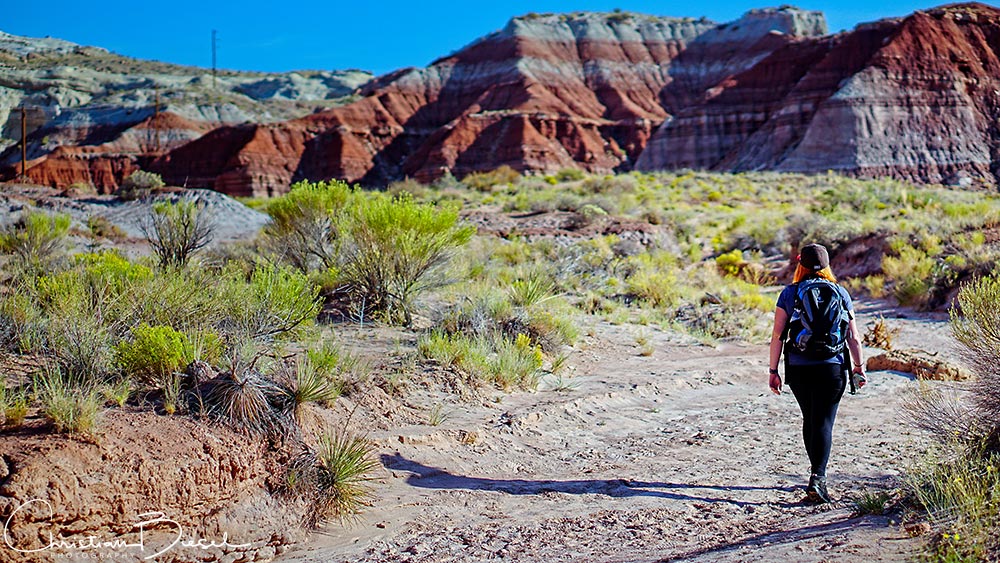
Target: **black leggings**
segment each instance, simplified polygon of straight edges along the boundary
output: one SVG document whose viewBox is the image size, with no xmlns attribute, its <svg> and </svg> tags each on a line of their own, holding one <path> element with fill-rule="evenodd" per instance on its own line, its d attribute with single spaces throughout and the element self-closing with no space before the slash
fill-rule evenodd
<svg viewBox="0 0 1000 563">
<path fill-rule="evenodd" d="M 810 462 L 812 475 L 825 476 L 832 443 L 832 432 L 840 400 L 844 392 L 847 381 L 840 364 L 822 364 L 805 366 L 786 366 L 786 382 L 791 389 L 799 405 L 803 415 L 803 439 Z"/>
</svg>

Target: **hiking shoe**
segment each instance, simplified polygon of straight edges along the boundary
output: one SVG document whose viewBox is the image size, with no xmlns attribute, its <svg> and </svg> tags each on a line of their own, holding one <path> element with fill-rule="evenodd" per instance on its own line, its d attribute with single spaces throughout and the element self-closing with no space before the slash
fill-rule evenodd
<svg viewBox="0 0 1000 563">
<path fill-rule="evenodd" d="M 827 490 L 825 476 L 811 475 L 809 484 L 806 490 L 806 501 L 818 504 L 828 503 L 832 501 Z"/>
</svg>

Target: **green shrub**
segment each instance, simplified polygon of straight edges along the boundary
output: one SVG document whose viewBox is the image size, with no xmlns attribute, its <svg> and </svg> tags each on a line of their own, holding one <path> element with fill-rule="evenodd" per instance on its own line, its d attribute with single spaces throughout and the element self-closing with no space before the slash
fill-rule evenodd
<svg viewBox="0 0 1000 563">
<path fill-rule="evenodd" d="M 47 330 L 47 317 L 30 290 L 20 285 L 16 285 L 0 296 L 0 346 L 9 351 L 21 353 L 41 350 L 44 346 Z"/>
<path fill-rule="evenodd" d="M 739 275 L 745 263 L 742 251 L 735 249 L 731 251 L 720 255 L 715 260 L 717 266 L 722 274 L 727 276 L 734 277 Z"/>
<path fill-rule="evenodd" d="M 559 182 L 570 182 L 583 180 L 586 176 L 583 170 L 576 168 L 562 168 L 555 175 L 555 179 Z"/>
<path fill-rule="evenodd" d="M 893 283 L 893 294 L 901 304 L 920 307 L 928 302 L 930 292 L 934 285 L 934 274 L 936 261 L 922 250 L 908 246 L 904 246 L 898 249 L 898 256 L 884 256 L 882 263 L 882 267 L 885 274 Z"/>
<path fill-rule="evenodd" d="M 364 308 L 380 315 L 389 322 L 411 323 L 414 297 L 424 291 L 444 284 L 443 269 L 455 251 L 470 240 L 475 231 L 474 227 L 458 225 L 458 211 L 454 208 L 443 208 L 417 203 L 408 197 L 383 197 L 370 197 L 358 211 L 351 228 L 351 244 L 343 269 L 343 278 L 349 286 L 354 302 L 364 304 Z"/>
<path fill-rule="evenodd" d="M 192 256 L 211 242 L 214 228 L 204 206 L 196 201 L 181 200 L 176 202 L 159 202 L 153 205 L 150 216 L 142 226 L 142 230 L 162 268 L 170 267 L 183 268 Z"/>
<path fill-rule="evenodd" d="M 658 271 L 648 268 L 642 268 L 627 278 L 627 290 L 630 294 L 656 308 L 667 308 L 677 305 L 681 296 L 677 290 L 678 280 L 673 272 Z"/>
<path fill-rule="evenodd" d="M 486 172 L 476 172 L 468 174 L 462 179 L 462 183 L 474 190 L 485 192 L 491 191 L 496 186 L 509 186 L 517 185 L 521 179 L 521 174 L 507 165 L 503 165 L 493 170 Z"/>
<path fill-rule="evenodd" d="M 136 284 L 150 280 L 153 276 L 152 270 L 145 266 L 132 263 L 118 252 L 113 250 L 106 250 L 101 252 L 80 254 L 74 256 L 74 262 L 83 266 L 84 277 L 92 288 L 98 291 L 108 290 L 114 295 L 121 295 L 128 291 Z"/>
<path fill-rule="evenodd" d="M 223 333 L 237 340 L 247 338 L 252 340 L 267 341 L 275 339 L 293 339 L 314 321 L 319 310 L 318 287 L 313 284 L 306 275 L 288 267 L 281 267 L 268 264 L 258 264 L 248 276 L 240 270 L 231 268 L 222 274 L 222 281 L 216 282 L 222 288 L 225 311 L 222 323 Z"/>
<path fill-rule="evenodd" d="M 883 491 L 878 491 L 874 492 L 868 491 L 863 491 L 853 502 L 855 509 L 855 513 L 859 515 L 881 515 L 885 513 L 889 502 L 891 498 L 889 494 Z"/>
<path fill-rule="evenodd" d="M 116 193 L 117 196 L 126 201 L 133 200 L 150 196 L 154 190 L 162 189 L 165 185 L 161 176 L 155 173 L 137 170 L 125 179 Z"/>
<path fill-rule="evenodd" d="M 995 493 L 1000 489 L 1000 458 L 995 455 L 983 456 L 973 451 L 959 456 L 941 459 L 932 456 L 908 472 L 906 479 L 909 491 L 930 520 L 942 533 L 931 540 L 923 555 L 923 560 L 937 562 L 966 561 L 987 561 L 995 557 L 995 531 L 1000 524 L 1000 501 Z"/>
<path fill-rule="evenodd" d="M 66 239 L 71 223 L 70 216 L 63 214 L 49 214 L 37 211 L 32 211 L 24 214 L 16 221 L 0 229 L 0 252 L 12 256 L 14 266 L 22 272 L 30 274 L 49 271 L 62 256 L 65 250 Z"/>
<path fill-rule="evenodd" d="M 127 375 L 147 385 L 152 385 L 165 389 L 170 386 L 173 373 L 180 370 L 194 359 L 193 349 L 189 338 L 183 333 L 175 330 L 169 326 L 153 326 L 143 323 L 131 330 L 132 339 L 120 342 L 115 348 L 116 360 Z"/>
<path fill-rule="evenodd" d="M 371 480 L 370 474 L 377 470 L 380 464 L 374 459 L 375 445 L 368 440 L 338 432 L 321 434 L 316 450 L 308 448 L 292 460 L 286 476 L 289 488 L 293 493 L 309 502 L 308 524 L 313 526 L 335 516 L 343 520 L 355 517 L 373 494 L 367 483 Z"/>
<path fill-rule="evenodd" d="M 344 224 L 347 216 L 356 205 L 359 196 L 357 189 L 339 181 L 317 183 L 301 182 L 293 185 L 287 195 L 269 201 L 265 210 L 272 220 L 263 230 L 270 249 L 283 260 L 303 272 L 308 272 L 320 269 L 326 270 L 338 267 Z"/>
</svg>

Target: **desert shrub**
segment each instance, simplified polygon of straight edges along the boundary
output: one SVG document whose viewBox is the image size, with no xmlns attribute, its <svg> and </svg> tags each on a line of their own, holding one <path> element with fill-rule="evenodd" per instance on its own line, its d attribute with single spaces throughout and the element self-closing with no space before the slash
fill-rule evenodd
<svg viewBox="0 0 1000 563">
<path fill-rule="evenodd" d="M 105 318 L 110 312 L 110 303 L 114 297 L 89 285 L 77 270 L 67 270 L 51 276 L 42 276 L 35 281 L 32 294 L 45 316 L 44 324 L 45 330 L 44 336 L 36 352 L 44 353 L 53 358 L 66 378 L 76 382 L 98 382 L 110 373 L 113 362 L 112 344 L 117 329 L 114 318 Z"/>
<path fill-rule="evenodd" d="M 204 206 L 195 201 L 181 200 L 176 202 L 159 202 L 153 205 L 151 215 L 141 227 L 161 266 L 183 268 L 192 256 L 211 242 L 213 230 L 212 222 Z"/>
<path fill-rule="evenodd" d="M 307 524 L 314 526 L 332 517 L 344 520 L 355 517 L 373 494 L 367 483 L 371 480 L 370 474 L 380 467 L 374 457 L 375 445 L 368 440 L 338 432 L 320 434 L 316 449 L 307 448 L 291 461 L 286 477 L 290 492 L 309 502 Z"/>
<path fill-rule="evenodd" d="M 412 318 L 413 298 L 421 292 L 444 284 L 443 269 L 456 250 L 465 245 L 474 233 L 474 227 L 458 225 L 458 211 L 454 208 L 443 208 L 417 203 L 408 197 L 371 197 L 358 210 L 351 229 L 351 245 L 347 253 L 343 270 L 343 277 L 355 302 L 364 303 L 364 308 L 380 315 L 387 321 L 410 324 Z"/>
<path fill-rule="evenodd" d="M 721 274 L 733 277 L 738 276 L 745 263 L 742 251 L 736 249 L 729 252 L 719 255 L 715 260 L 717 266 Z"/>
<path fill-rule="evenodd" d="M 364 370 L 360 357 L 350 353 L 334 342 L 326 340 L 306 351 L 306 359 L 313 368 L 325 377 L 332 380 L 340 380 L 349 375 L 356 375 Z"/>
<path fill-rule="evenodd" d="M 128 376 L 148 385 L 154 385 L 165 389 L 173 383 L 171 375 L 180 370 L 194 358 L 193 347 L 188 337 L 183 333 L 175 330 L 169 326 L 153 326 L 143 323 L 131 330 L 132 339 L 119 342 L 115 348 L 116 361 Z"/>
<path fill-rule="evenodd" d="M 229 328 L 225 323 L 232 309 L 239 306 L 234 302 L 233 293 L 245 288 L 245 278 L 234 273 L 230 275 L 215 273 L 199 268 L 165 269 L 147 278 L 142 274 L 140 281 L 128 285 L 127 297 L 122 304 L 120 315 L 123 330 L 120 335 L 125 336 L 128 329 L 144 322 L 153 325 L 166 325 L 192 335 L 211 327 Z M 237 312 L 242 315 L 245 311 L 240 307 Z"/>
<path fill-rule="evenodd" d="M 153 271 L 149 268 L 140 264 L 133 263 L 116 251 L 108 250 L 95 253 L 78 254 L 74 256 L 74 262 L 83 267 L 83 276 L 89 285 L 96 290 L 106 290 L 115 295 L 121 295 L 131 290 L 134 285 L 150 280 L 153 276 Z"/>
<path fill-rule="evenodd" d="M 583 170 L 576 168 L 562 168 L 553 177 L 559 182 L 570 182 L 583 180 L 586 176 Z"/>
<path fill-rule="evenodd" d="M 155 190 L 163 188 L 165 184 L 161 176 L 155 173 L 137 170 L 124 179 L 120 187 L 116 192 L 117 196 L 126 201 L 147 197 Z"/>
<path fill-rule="evenodd" d="M 48 214 L 43 212 L 33 211 L 24 214 L 16 221 L 0 229 L 0 252 L 11 255 L 15 268 L 24 273 L 38 273 L 51 270 L 65 251 L 66 237 L 71 224 L 70 216 L 63 214 Z"/>
<path fill-rule="evenodd" d="M 403 180 L 390 183 L 386 190 L 387 193 L 395 197 L 404 195 L 409 197 L 418 198 L 423 198 L 427 195 L 429 190 L 427 186 L 413 179 L 407 178 Z"/>
<path fill-rule="evenodd" d="M 265 209 L 272 221 L 263 229 L 269 247 L 286 262 L 304 272 L 337 267 L 344 219 L 360 197 L 357 190 L 342 181 L 315 182 L 300 182 L 292 186 L 288 194 L 270 201 Z"/>
<path fill-rule="evenodd" d="M 93 385 L 79 385 L 66 378 L 58 369 L 50 369 L 36 376 L 34 380 L 35 394 L 41 405 L 41 409 L 46 419 L 50 422 L 57 433 L 74 433 L 90 435 L 96 432 L 103 411 L 101 398 L 97 387 Z"/>
<path fill-rule="evenodd" d="M 467 175 L 462 179 L 462 183 L 472 189 L 483 192 L 490 191 L 494 186 L 509 185 L 515 185 L 519 183 L 521 179 L 521 174 L 509 166 L 503 165 L 493 170 L 485 172 L 474 172 Z"/>
<path fill-rule="evenodd" d="M 885 256 L 881 264 L 886 276 L 893 281 L 893 294 L 902 305 L 922 306 L 927 303 L 930 291 L 935 286 L 933 277 L 936 261 L 922 250 L 909 246 L 902 246 L 898 251 L 898 256 Z"/>
<path fill-rule="evenodd" d="M 620 194 L 636 190 L 637 183 L 634 177 L 627 175 L 608 175 L 601 177 L 590 177 L 583 181 L 580 189 L 587 193 Z M 611 210 L 604 208 L 609 212 Z"/>
<path fill-rule="evenodd" d="M 958 307 L 952 311 L 952 329 L 977 377 L 966 392 L 922 387 L 910 395 L 904 406 L 914 425 L 929 431 L 938 445 L 919 466 L 909 469 L 906 478 L 910 493 L 925 510 L 939 532 L 929 544 L 926 559 L 932 561 L 985 560 L 996 558 L 995 532 L 1000 523 L 1000 498 L 995 494 L 1000 488 L 1000 389 L 997 383 L 1000 361 L 1000 320 L 995 313 L 1000 304 L 1000 278 L 986 277 L 963 286 L 958 295 Z"/>
<path fill-rule="evenodd" d="M 1000 363 L 1000 318 L 996 312 L 1000 306 L 1000 278 L 990 277 L 981 279 L 963 286 L 958 295 L 959 309 L 952 311 L 952 327 L 955 338 L 964 346 L 964 352 L 969 364 L 975 371 L 977 376 L 973 382 L 970 399 L 975 408 L 977 426 L 983 434 L 982 438 L 990 450 L 1000 451 L 1000 372 L 997 368 Z"/>
<path fill-rule="evenodd" d="M 127 236 L 125 232 L 116 225 L 112 224 L 106 217 L 95 215 L 88 218 L 87 223 L 87 227 L 94 236 L 103 238 L 107 238 L 117 242 L 124 240 Z"/>
<path fill-rule="evenodd" d="M 883 491 L 863 491 L 857 498 L 853 499 L 853 502 L 856 514 L 861 516 L 868 515 L 881 515 L 885 513 L 889 502 L 891 498 L 889 494 Z"/>
<path fill-rule="evenodd" d="M 637 268 L 626 280 L 626 288 L 629 294 L 655 308 L 662 308 L 673 307 L 679 303 L 681 295 L 678 289 L 679 283 L 673 257 L 664 253 L 655 256 L 648 254 L 638 256 L 635 262 Z"/>
<path fill-rule="evenodd" d="M 293 269 L 269 264 L 258 264 L 249 275 L 237 268 L 231 268 L 222 274 L 218 282 L 224 307 L 223 317 L 220 323 L 222 334 L 237 340 L 246 339 L 264 341 L 295 338 L 314 321 L 319 310 L 318 287 L 313 284 L 306 275 Z"/>
<path fill-rule="evenodd" d="M 264 231 L 270 245 L 283 247 L 279 254 L 288 263 L 305 272 L 320 270 L 323 285 L 331 296 L 346 296 L 360 318 L 377 315 L 390 322 L 409 323 L 412 315 L 413 298 L 422 292 L 442 284 L 444 268 L 454 253 L 469 241 L 474 231 L 472 227 L 458 225 L 458 211 L 454 206 L 418 203 L 408 194 L 391 197 L 382 193 L 362 193 L 341 182 L 317 183 L 299 183 L 289 194 L 267 206 L 273 220 Z"/>
</svg>

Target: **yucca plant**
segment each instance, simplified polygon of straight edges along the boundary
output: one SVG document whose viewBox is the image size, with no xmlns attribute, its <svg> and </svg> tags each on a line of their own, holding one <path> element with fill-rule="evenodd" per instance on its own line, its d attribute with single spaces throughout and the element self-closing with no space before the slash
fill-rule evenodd
<svg viewBox="0 0 1000 563">
<path fill-rule="evenodd" d="M 301 422 L 303 405 L 312 402 L 330 406 L 341 395 L 343 388 L 343 382 L 335 378 L 313 364 L 309 357 L 300 358 L 293 368 L 288 368 L 279 378 L 279 384 L 283 395 L 281 403 L 286 409 L 290 410 L 296 421 Z"/>
<path fill-rule="evenodd" d="M 316 450 L 307 448 L 291 462 L 287 475 L 288 486 L 292 492 L 310 502 L 308 523 L 313 526 L 333 516 L 345 520 L 356 516 L 373 495 L 372 490 L 367 483 L 372 479 L 369 475 L 380 466 L 374 457 L 375 445 L 364 438 L 352 436 L 340 431 L 325 433 L 319 436 Z"/>
<path fill-rule="evenodd" d="M 238 431 L 270 438 L 283 439 L 291 429 L 289 422 L 284 416 L 286 409 L 282 403 L 283 393 L 281 388 L 251 367 L 237 369 L 222 374 L 206 383 L 200 397 L 205 410 L 208 415 L 227 424 Z"/>
</svg>

